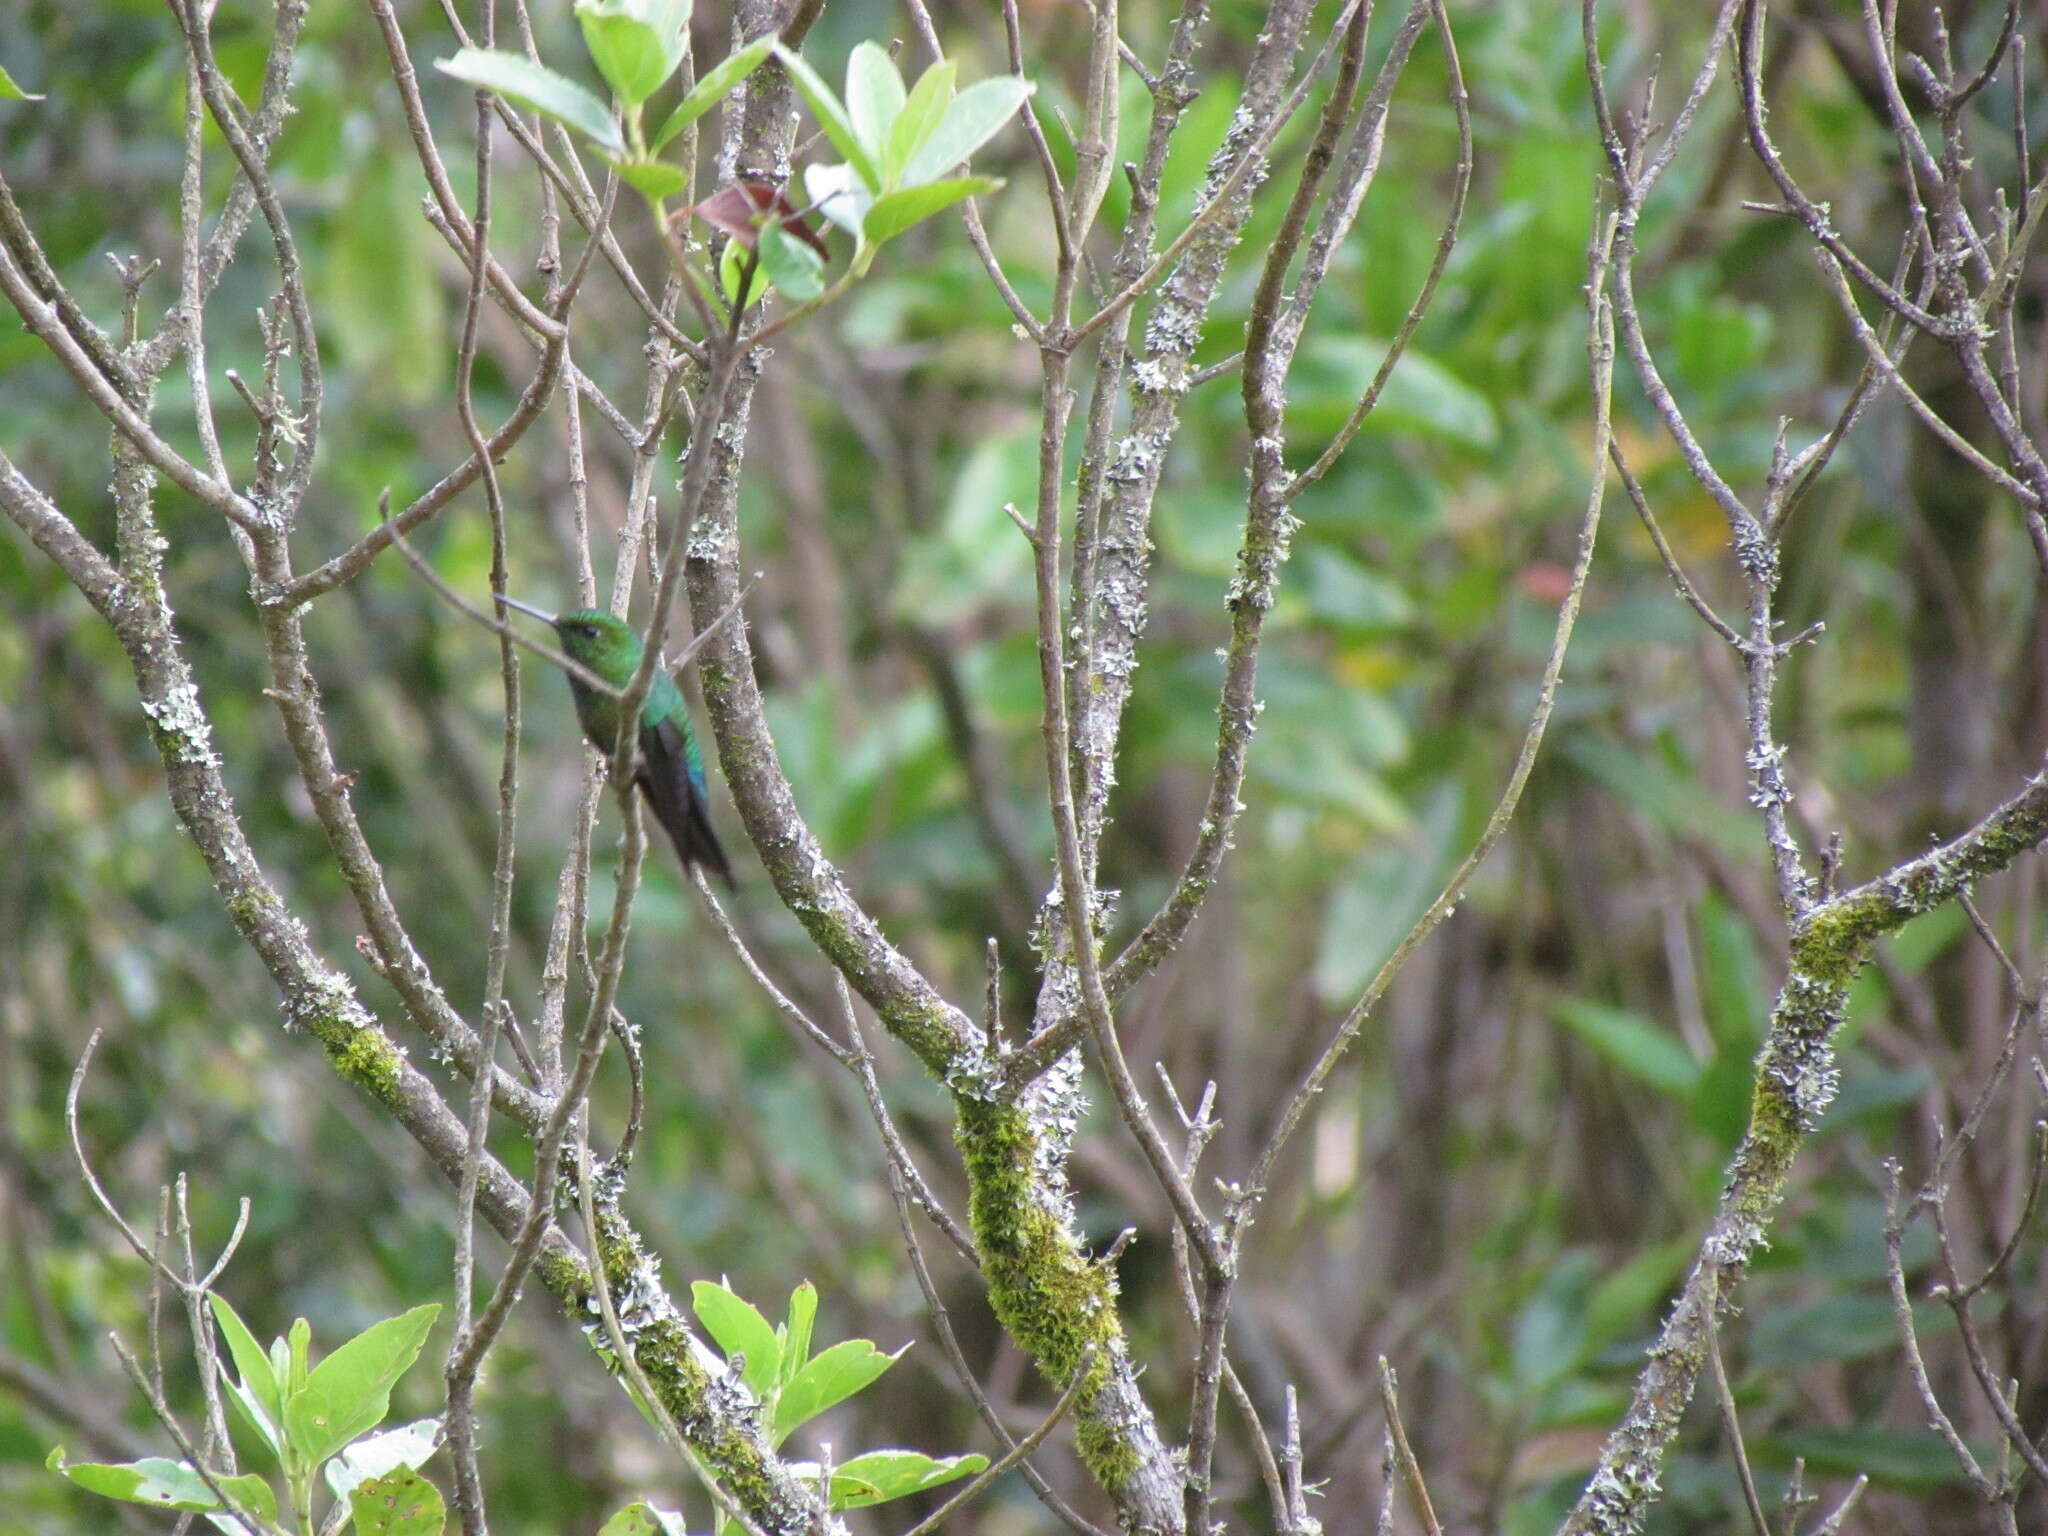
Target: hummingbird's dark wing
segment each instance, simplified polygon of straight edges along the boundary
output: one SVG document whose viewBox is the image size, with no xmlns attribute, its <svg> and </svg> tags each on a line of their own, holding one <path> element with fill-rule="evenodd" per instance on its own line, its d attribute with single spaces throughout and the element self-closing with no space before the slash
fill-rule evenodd
<svg viewBox="0 0 2048 1536">
<path fill-rule="evenodd" d="M 734 878 L 712 828 L 701 770 L 693 769 L 691 745 L 680 722 L 671 717 L 643 727 L 640 733 L 641 765 L 639 783 L 656 817 L 667 832 L 687 871 L 699 862 L 731 886 Z"/>
</svg>

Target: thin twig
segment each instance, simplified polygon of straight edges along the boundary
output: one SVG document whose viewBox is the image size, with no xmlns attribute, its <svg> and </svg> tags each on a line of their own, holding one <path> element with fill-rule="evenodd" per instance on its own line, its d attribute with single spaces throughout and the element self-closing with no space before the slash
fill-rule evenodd
<svg viewBox="0 0 2048 1536">
<path fill-rule="evenodd" d="M 922 1210 L 968 1263 L 978 1269 L 982 1261 L 972 1238 L 937 1198 L 912 1157 L 888 1109 L 875 1071 L 874 1058 L 861 1033 L 851 993 L 842 975 L 834 975 L 850 1044 L 850 1058 L 845 1063 L 856 1075 L 883 1142 L 892 1180 L 900 1178 L 913 1205 Z"/>
<path fill-rule="evenodd" d="M 272 1536 L 259 1521 L 225 1490 L 219 1475 L 207 1465 L 159 1391 L 155 1389 L 147 1373 L 117 1334 L 110 1332 L 108 1336 L 112 1348 L 137 1388 L 143 1392 L 153 1413 L 171 1436 L 185 1460 L 230 1518 L 251 1536 Z"/>
<path fill-rule="evenodd" d="M 454 1265 L 455 1329 L 445 1364 L 447 1401 L 444 1419 L 454 1482 L 455 1512 L 465 1536 L 488 1536 L 486 1500 L 478 1453 L 473 1391 L 493 1341 L 477 1338 L 474 1322 L 475 1203 L 491 1113 L 491 1073 L 481 1070 L 474 1078 L 468 1130 L 469 1145 L 458 1192 Z M 491 586 L 501 600 L 508 581 L 504 505 L 496 470 L 475 411 L 473 382 L 492 219 L 492 153 L 490 93 L 480 90 L 474 94 L 476 193 L 473 248 L 456 369 L 455 401 L 458 418 L 481 469 L 491 535 Z M 510 927 L 522 699 L 517 649 L 507 634 L 499 634 L 499 648 L 504 707 L 490 924 L 486 940 L 485 989 L 481 1010 L 481 1061 L 494 1063 L 501 1023 L 509 1008 L 503 996 Z M 482 15 L 485 47 L 495 42 L 495 5 L 486 0 Z M 534 1209 L 550 1209 L 552 1191 L 536 1185 Z M 380 499 L 380 519 L 389 522 L 388 496 Z"/>
<path fill-rule="evenodd" d="M 1287 492 L 1291 500 L 1324 477 L 1363 428 L 1431 304 L 1456 243 L 1476 163 L 1469 100 L 1453 35 L 1441 0 L 1431 5 L 1445 59 L 1449 94 L 1457 126 L 1458 144 L 1450 205 L 1437 240 L 1430 268 L 1370 381 L 1351 413 L 1318 458 L 1291 481 Z M 1384 131 L 1385 113 L 1382 107 L 1376 131 Z M 1305 311 L 1290 317 L 1297 328 L 1305 316 Z"/>
<path fill-rule="evenodd" d="M 989 1431 L 1005 1446 L 1014 1446 L 1013 1439 L 968 1363 L 922 1248 L 913 1211 L 917 1201 L 908 1178 L 909 1159 L 890 1156 L 885 1162 L 885 1170 L 906 1253 L 947 1362 Z M 1073 1511 L 1028 1460 L 1020 1463 L 1018 1469 L 1041 1502 L 1078 1536 L 1102 1536 L 1096 1528 Z M 870 1059 L 856 1016 L 850 1015 L 849 1032 L 865 1060 Z M 882 1107 L 879 1119 L 887 1113 L 877 1086 L 871 1103 Z M 969 1239 L 965 1252 L 978 1271 L 979 1262 Z M 926 1206 L 927 1215 L 931 1215 L 936 1206 Z"/>
<path fill-rule="evenodd" d="M 1409 1444 L 1399 1410 L 1395 1372 L 1384 1355 L 1378 1361 L 1380 1393 L 1388 1430 L 1400 1468 L 1406 1481 L 1413 1509 L 1428 1536 L 1444 1536 L 1433 1508 L 1421 1469 Z"/>
<path fill-rule="evenodd" d="M 566 672 L 583 685 L 614 698 L 623 697 L 623 690 L 559 649 L 531 639 L 523 631 L 469 603 L 437 574 L 427 559 L 412 546 L 390 517 L 390 498 L 388 488 L 379 497 L 380 522 L 390 530 L 389 541 L 424 582 L 451 607 L 500 638 L 522 648 Z"/>
<path fill-rule="evenodd" d="M 1718 1323 L 1718 1300 L 1711 1298 L 1705 1312 L 1707 1345 L 1718 1401 L 1747 1510 L 1755 1536 L 1774 1536 L 1762 1507 L 1745 1447 L 1736 1403 L 1728 1378 L 1720 1347 Z"/>
<path fill-rule="evenodd" d="M 844 1066 L 852 1068 L 856 1065 L 856 1054 L 824 1030 L 773 981 L 745 941 L 699 865 L 692 867 L 691 876 L 693 883 L 711 911 L 714 922 L 747 972 L 766 994 L 778 1012 L 794 1023 L 804 1035 Z"/>
<path fill-rule="evenodd" d="M 1094 1346 L 1083 1349 L 1078 1366 L 1054 1406 L 1033 1430 L 932 1514 L 904 1532 L 902 1536 L 927 1536 L 984 1491 L 996 1480 L 1021 1462 L 1047 1438 L 1077 1398 L 1094 1363 Z"/>
<path fill-rule="evenodd" d="M 1365 1022 L 1412 955 L 1456 908 L 1470 879 L 1506 832 L 1536 761 L 1557 696 L 1565 660 L 1590 571 L 1604 499 L 1606 447 L 1611 438 L 1612 373 L 1614 357 L 1613 307 L 1605 291 L 1605 245 L 1597 247 L 1589 290 L 1590 348 L 1594 419 L 1593 469 L 1570 586 L 1560 608 L 1536 702 L 1503 792 L 1478 839 L 1436 898 L 1381 966 L 1285 1106 L 1244 1184 L 1249 1199 L 1257 1199 L 1267 1186 L 1282 1150 Z M 1604 237 L 1611 242 L 1615 235 L 1611 222 Z"/>
<path fill-rule="evenodd" d="M 1659 526 L 1642 487 L 1628 465 L 1624 451 L 1618 441 L 1610 439 L 1608 446 L 1609 456 L 1633 507 L 1679 593 L 1709 627 L 1736 651 L 1745 653 L 1749 642 L 1720 616 L 1696 589 L 1681 566 Z"/>
<path fill-rule="evenodd" d="M 1265 165 L 1266 155 L 1280 133 L 1305 102 L 1313 85 L 1334 55 L 1338 39 L 1347 34 L 1352 18 L 1364 0 L 1348 0 L 1332 25 L 1329 40 L 1266 125 L 1240 153 L 1234 168 L 1168 245 L 1137 278 L 1109 298 L 1092 315 L 1072 328 L 1069 344 L 1084 340 L 1109 322 L 1148 291 L 1171 269 L 1203 230 L 1226 209 L 1251 176 Z"/>
</svg>

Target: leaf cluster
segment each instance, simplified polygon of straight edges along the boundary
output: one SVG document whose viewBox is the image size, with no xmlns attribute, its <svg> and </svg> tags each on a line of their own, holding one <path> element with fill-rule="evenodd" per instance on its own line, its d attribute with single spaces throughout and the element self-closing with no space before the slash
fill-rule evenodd
<svg viewBox="0 0 2048 1536">
<path fill-rule="evenodd" d="M 265 1349 L 223 1296 L 208 1298 L 237 1373 L 222 1383 L 242 1420 L 269 1453 L 286 1488 L 287 1508 L 301 1529 L 310 1529 L 315 1481 L 322 1478 L 332 1498 L 321 1536 L 336 1536 L 353 1525 L 359 1536 L 438 1536 L 446 1516 L 440 1494 L 417 1472 L 440 1445 L 440 1420 L 431 1418 L 373 1434 L 389 1412 L 391 1390 L 416 1360 L 441 1309 L 430 1303 L 376 1323 L 315 1364 L 310 1324 L 302 1317 Z M 61 1445 L 51 1452 L 46 1465 L 85 1489 L 121 1501 L 204 1515 L 216 1529 L 245 1536 L 253 1520 L 260 1532 L 278 1528 L 280 1506 L 275 1485 L 263 1474 L 204 1475 L 190 1463 L 153 1457 L 122 1464 L 66 1462 Z"/>
<path fill-rule="evenodd" d="M 866 273 L 880 247 L 942 211 L 1001 185 L 994 178 L 953 175 L 1030 98 L 1031 84 L 1013 75 L 985 79 L 955 92 L 956 67 L 950 60 L 934 64 L 908 89 L 887 52 L 870 40 L 854 48 L 841 96 L 800 55 L 768 34 L 739 47 L 690 86 L 656 127 L 643 122 L 644 107 L 674 79 L 688 57 L 692 0 L 578 0 L 575 11 L 590 58 L 613 94 L 610 107 L 576 81 L 521 53 L 469 47 L 436 64 L 444 72 L 553 120 L 589 141 L 667 224 L 667 202 L 691 185 L 687 167 L 661 157 L 665 149 L 729 95 L 772 55 L 777 59 L 844 162 L 806 167 L 805 188 L 820 214 L 855 237 L 855 248 L 838 280 L 827 282 L 825 246 L 776 188 L 752 185 L 737 189 L 749 196 L 686 208 L 732 236 L 718 263 L 716 288 L 694 264 L 687 269 L 701 290 L 738 310 L 778 290 L 799 307 L 821 304 Z"/>
<path fill-rule="evenodd" d="M 692 1285 L 692 1305 L 701 1324 L 727 1357 L 729 1365 L 760 1401 L 771 1444 L 779 1446 L 793 1431 L 876 1382 L 904 1353 L 880 1351 L 870 1340 L 852 1339 L 809 1353 L 819 1295 L 808 1281 L 791 1293 L 785 1323 L 775 1325 L 725 1284 L 699 1280 Z M 921 1492 L 985 1469 L 988 1460 L 977 1453 L 940 1458 L 904 1449 L 879 1449 L 822 1467 L 818 1462 L 795 1462 L 794 1468 L 814 1481 L 829 1474 L 828 1505 L 835 1511 L 869 1506 Z"/>
</svg>

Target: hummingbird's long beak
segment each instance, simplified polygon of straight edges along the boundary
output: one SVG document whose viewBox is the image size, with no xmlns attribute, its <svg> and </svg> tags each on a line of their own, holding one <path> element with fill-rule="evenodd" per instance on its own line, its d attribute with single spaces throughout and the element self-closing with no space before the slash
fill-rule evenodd
<svg viewBox="0 0 2048 1536">
<path fill-rule="evenodd" d="M 499 594 L 497 600 L 504 605 L 542 621 L 552 626 L 557 623 L 557 616 L 546 611 L 505 595 Z"/>
</svg>

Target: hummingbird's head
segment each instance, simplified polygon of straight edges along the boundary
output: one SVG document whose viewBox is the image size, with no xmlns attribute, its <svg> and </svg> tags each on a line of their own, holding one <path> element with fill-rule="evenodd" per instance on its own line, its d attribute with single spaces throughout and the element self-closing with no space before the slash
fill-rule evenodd
<svg viewBox="0 0 2048 1536">
<path fill-rule="evenodd" d="M 564 652 L 573 660 L 615 685 L 624 685 L 638 665 L 642 648 L 638 635 L 624 620 L 603 609 L 577 609 L 557 615 L 505 596 L 505 605 L 551 624 Z"/>
<path fill-rule="evenodd" d="M 563 613 L 555 618 L 554 625 L 564 653 L 607 680 L 623 681 L 631 676 L 640 659 L 641 645 L 638 635 L 625 621 L 606 611 L 598 609 L 580 609 Z"/>
</svg>

